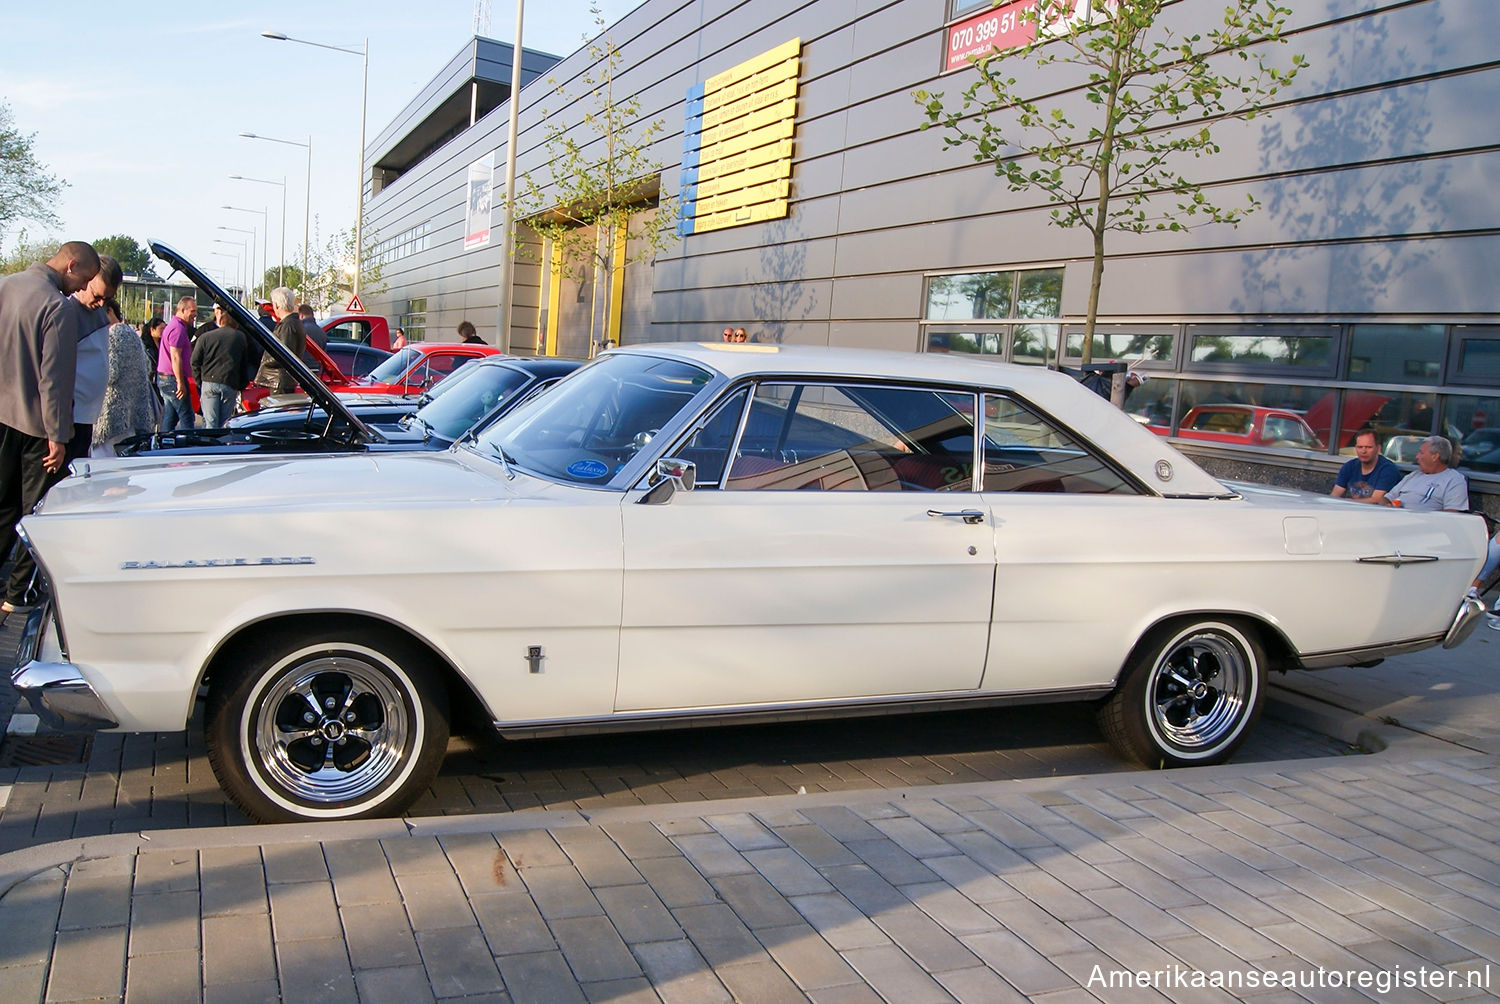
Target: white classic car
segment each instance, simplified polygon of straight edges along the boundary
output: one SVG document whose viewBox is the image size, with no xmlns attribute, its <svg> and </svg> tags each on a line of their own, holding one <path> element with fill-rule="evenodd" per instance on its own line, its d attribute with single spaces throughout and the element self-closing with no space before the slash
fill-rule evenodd
<svg viewBox="0 0 1500 1004">
<path fill-rule="evenodd" d="M 671 344 L 612 350 L 490 428 L 443 453 L 81 460 L 20 528 L 45 577 L 12 682 L 51 725 L 142 731 L 185 730 L 201 698 L 210 760 L 224 789 L 250 816 L 267 821 L 397 814 L 431 781 L 444 753 L 451 713 L 476 709 L 503 734 L 517 737 L 799 717 L 865 715 L 1027 701 L 1097 699 L 1102 729 L 1123 754 L 1152 767 L 1222 762 L 1244 738 L 1262 707 L 1267 671 L 1357 664 L 1464 638 L 1483 610 L 1463 595 L 1486 550 L 1478 516 L 1416 513 L 1216 480 L 1109 404 L 1058 373 L 946 356 L 762 345 Z"/>
</svg>

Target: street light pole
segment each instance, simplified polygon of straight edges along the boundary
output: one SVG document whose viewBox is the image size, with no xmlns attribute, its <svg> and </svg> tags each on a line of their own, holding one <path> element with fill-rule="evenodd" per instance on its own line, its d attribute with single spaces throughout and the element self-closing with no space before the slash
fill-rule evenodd
<svg viewBox="0 0 1500 1004">
<path fill-rule="evenodd" d="M 267 260 L 269 244 L 268 207 L 260 210 L 225 205 L 220 207 L 227 210 L 261 214 L 263 219 L 263 231 L 265 238 L 261 245 L 262 252 L 261 257 L 261 266 L 258 284 L 261 290 L 262 298 L 265 298 L 265 275 L 268 270 Z"/>
<path fill-rule="evenodd" d="M 281 32 L 263 31 L 262 36 L 272 40 L 289 41 L 353 55 L 359 55 L 363 61 L 360 133 L 360 144 L 358 154 L 357 193 L 355 233 L 355 265 L 353 281 L 353 293 L 358 296 L 361 286 L 363 263 L 363 230 L 364 158 L 366 131 L 368 74 L 368 38 L 364 39 L 360 49 L 325 44 L 289 36 Z"/>
<path fill-rule="evenodd" d="M 307 283 L 310 209 L 310 195 L 312 152 L 312 138 L 310 134 L 306 143 L 270 137 L 247 132 L 240 132 L 238 136 L 307 148 L 307 180 L 305 192 L 304 229 L 302 268 L 304 291 Z"/>
<path fill-rule="evenodd" d="M 285 231 L 286 213 L 286 185 L 284 177 L 281 181 L 253 178 L 232 174 L 228 177 L 232 180 L 242 180 L 261 184 L 279 185 L 282 190 L 281 243 L 281 250 L 278 271 L 278 286 L 284 286 Z M 306 280 L 304 275 L 304 285 Z"/>
<path fill-rule="evenodd" d="M 248 230 L 220 225 L 217 229 L 232 232 L 236 232 L 250 235 L 249 255 L 247 272 L 253 271 L 255 258 L 255 233 L 254 229 Z M 251 283 L 252 289 L 246 290 L 246 294 L 253 300 L 253 283 Z"/>
<path fill-rule="evenodd" d="M 235 269 L 237 273 L 242 273 L 242 255 L 238 253 L 233 254 L 226 252 L 210 252 L 211 255 L 235 260 L 236 264 Z M 215 239 L 214 243 L 224 243 L 236 246 L 231 242 Z M 240 243 L 239 246 L 243 252 L 244 245 Z M 232 282 L 226 282 L 226 284 L 232 285 Z"/>
<path fill-rule="evenodd" d="M 513 46 L 510 104 L 507 134 L 507 147 L 505 177 L 505 202 L 500 286 L 497 342 L 502 352 L 509 353 L 511 338 L 511 311 L 514 245 L 514 191 L 517 159 L 518 111 L 521 82 L 523 11 L 523 0 L 516 0 L 516 19 Z"/>
</svg>

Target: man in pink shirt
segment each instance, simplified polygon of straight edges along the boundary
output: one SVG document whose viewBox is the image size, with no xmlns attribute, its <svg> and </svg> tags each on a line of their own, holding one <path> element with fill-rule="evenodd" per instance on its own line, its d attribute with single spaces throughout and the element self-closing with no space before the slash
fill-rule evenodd
<svg viewBox="0 0 1500 1004">
<path fill-rule="evenodd" d="M 197 305 L 194 296 L 184 296 L 178 302 L 175 314 L 165 327 L 160 343 L 156 371 L 157 386 L 164 403 L 159 430 L 164 433 L 180 428 L 189 429 L 195 426 L 189 384 L 190 363 L 192 348 L 191 335 L 197 315 Z"/>
</svg>

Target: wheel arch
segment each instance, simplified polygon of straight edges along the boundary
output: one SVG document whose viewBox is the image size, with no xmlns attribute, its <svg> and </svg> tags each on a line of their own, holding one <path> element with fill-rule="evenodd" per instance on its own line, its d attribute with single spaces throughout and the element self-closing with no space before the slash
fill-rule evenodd
<svg viewBox="0 0 1500 1004">
<path fill-rule="evenodd" d="M 428 654 L 447 685 L 448 715 L 451 721 L 456 710 L 483 709 L 486 724 L 496 720 L 482 697 L 456 665 L 432 642 L 403 623 L 363 611 L 327 610 L 274 614 L 244 623 L 219 641 L 200 670 L 195 692 L 202 694 L 204 686 L 211 686 L 214 670 L 225 662 L 242 644 L 253 644 L 254 635 L 268 631 L 282 631 L 290 633 L 324 632 L 346 628 L 354 632 L 375 630 L 391 633 L 419 647 Z"/>
<path fill-rule="evenodd" d="M 1300 657 L 1282 630 L 1264 616 L 1240 611 L 1204 609 L 1205 610 L 1177 612 L 1161 616 L 1140 633 L 1135 643 L 1125 655 L 1116 671 L 1113 684 L 1116 689 L 1123 683 L 1126 669 L 1133 664 L 1142 649 L 1151 644 L 1159 635 L 1176 630 L 1179 626 L 1207 620 L 1222 619 L 1252 629 L 1267 658 L 1266 670 L 1284 672 L 1301 667 Z"/>
</svg>

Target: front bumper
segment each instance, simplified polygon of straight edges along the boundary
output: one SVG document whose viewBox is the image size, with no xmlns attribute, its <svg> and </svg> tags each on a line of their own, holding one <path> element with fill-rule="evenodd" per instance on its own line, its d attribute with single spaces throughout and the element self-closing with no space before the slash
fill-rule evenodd
<svg viewBox="0 0 1500 1004">
<path fill-rule="evenodd" d="M 41 661 L 36 658 L 51 614 L 50 604 L 44 601 L 29 613 L 22 635 L 15 669 L 11 675 L 11 683 L 44 723 L 54 729 L 73 731 L 89 731 L 118 728 L 118 723 L 78 669 L 70 663 Z"/>
</svg>

